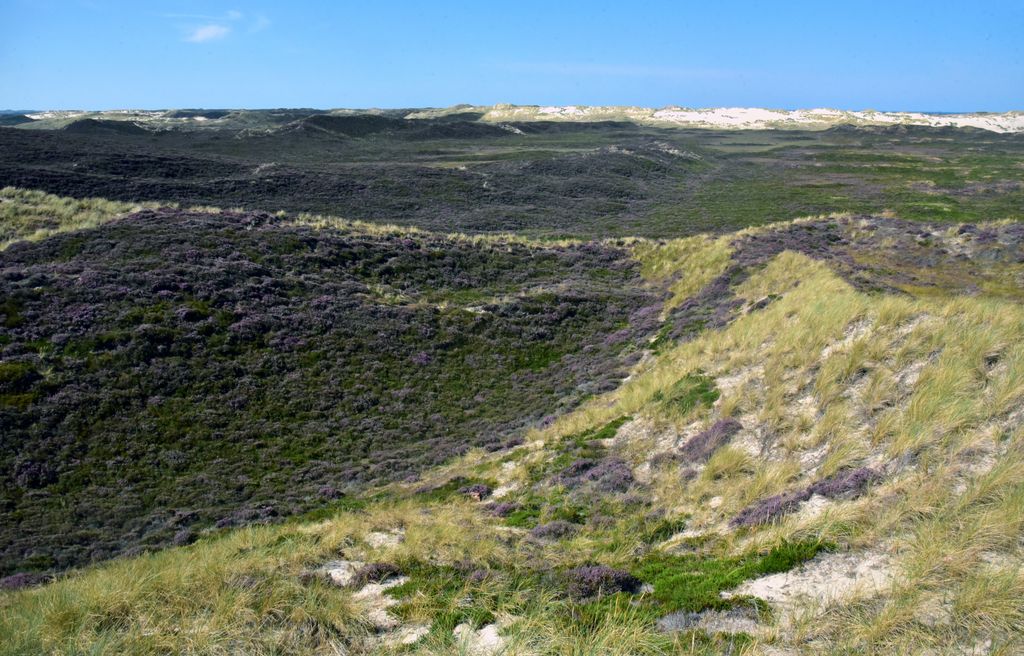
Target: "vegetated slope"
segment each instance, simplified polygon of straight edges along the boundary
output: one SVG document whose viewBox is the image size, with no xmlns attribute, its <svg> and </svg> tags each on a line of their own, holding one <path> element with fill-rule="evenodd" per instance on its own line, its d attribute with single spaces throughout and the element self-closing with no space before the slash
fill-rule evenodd
<svg viewBox="0 0 1024 656">
<path fill-rule="evenodd" d="M 83 118 L 70 123 L 62 129 L 69 133 L 93 135 L 114 136 L 118 135 L 135 136 L 145 136 L 151 134 L 148 130 L 130 121 L 111 120 L 105 119 Z"/>
<path fill-rule="evenodd" d="M 1024 156 L 1024 134 L 1002 134 L 964 129 L 896 126 L 860 128 L 845 126 L 825 131 L 737 131 L 657 128 L 622 122 L 548 122 L 496 124 L 446 117 L 410 120 L 393 115 L 363 114 L 340 115 L 297 111 L 260 128 L 210 128 L 125 134 L 78 134 L 56 130 L 0 129 L 0 183 L 81 198 L 99 196 L 126 202 L 155 201 L 299 212 L 308 211 L 368 221 L 413 225 L 436 231 L 480 233 L 518 231 L 537 236 L 623 236 L 676 237 L 705 232 L 723 232 L 803 216 L 843 211 L 879 214 L 888 211 L 904 218 L 934 221 L 1021 220 L 1024 196 L 1018 164 Z"/>
<path fill-rule="evenodd" d="M 1018 267 L 1024 257 L 1017 224 L 942 227 L 864 216 L 809 220 L 730 236 L 637 244 L 634 250 L 649 280 L 678 280 L 667 326 L 704 307 L 711 318 L 676 337 L 664 335 L 624 384 L 530 435 L 524 445 L 496 453 L 476 450 L 412 483 L 393 483 L 359 500 L 359 512 L 336 510 L 324 521 L 235 531 L 153 556 L 114 562 L 35 589 L 5 594 L 1 623 L 8 653 L 75 653 L 100 646 L 120 651 L 216 651 L 439 654 L 500 648 L 507 654 L 824 653 L 1013 652 L 1024 637 L 1024 413 L 1024 313 Z"/>
<path fill-rule="evenodd" d="M 459 120 L 451 117 L 438 121 L 413 121 L 385 116 L 364 114 L 360 115 L 339 115 L 319 114 L 304 118 L 281 129 L 285 132 L 300 131 L 356 138 L 375 136 L 387 136 L 410 140 L 473 138 L 498 138 L 510 135 L 510 131 L 495 125 L 469 120 Z"/>
<path fill-rule="evenodd" d="M 262 520 L 322 505 L 365 484 L 409 476 L 477 446 L 493 449 L 514 442 L 522 429 L 571 408 L 582 399 L 615 386 L 657 320 L 659 296 L 644 285 L 638 266 L 622 248 L 597 244 L 537 246 L 505 240 L 469 240 L 394 230 L 318 229 L 266 214 L 149 209 L 93 228 L 11 245 L 0 254 L 0 482 L 2 571 L 59 569 L 135 549 L 187 541 L 201 528 Z"/>
<path fill-rule="evenodd" d="M 5 127 L 21 125 L 34 122 L 32 121 L 34 120 L 22 114 L 12 113 L 0 113 L 0 126 L 5 126 Z"/>
<path fill-rule="evenodd" d="M 58 233 L 94 227 L 147 206 L 155 208 L 156 204 L 137 204 L 121 203 L 100 198 L 86 198 L 78 199 L 56 196 L 42 192 L 11 187 L 0 188 L 0 251 L 15 242 L 26 240 L 38 240 Z"/>
</svg>

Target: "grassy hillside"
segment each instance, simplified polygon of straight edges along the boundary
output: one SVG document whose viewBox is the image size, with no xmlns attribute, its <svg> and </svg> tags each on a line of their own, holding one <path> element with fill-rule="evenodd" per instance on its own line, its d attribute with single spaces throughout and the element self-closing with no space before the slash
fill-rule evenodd
<svg viewBox="0 0 1024 656">
<path fill-rule="evenodd" d="M 155 207 L 155 204 L 128 204 L 97 198 L 75 199 L 55 196 L 38 191 L 4 186 L 0 191 L 0 251 L 18 241 L 35 241 L 58 233 L 94 227 L 113 219 L 141 209 L 145 206 Z"/>
<path fill-rule="evenodd" d="M 372 488 L 314 516 L 281 524 L 202 533 L 188 546 L 116 561 L 69 574 L 50 584 L 0 595 L 1 653 L 632 654 L 1017 653 L 1024 623 L 1024 414 L 1024 325 L 1021 230 L 1013 223 L 952 226 L 869 216 L 839 216 L 806 220 L 724 236 L 631 244 L 633 263 L 598 277 L 640 275 L 671 290 L 661 326 L 624 384 L 595 394 L 579 408 L 527 433 L 523 444 L 494 451 L 476 448 L 411 480 Z M 69 236 L 9 249 L 21 267 L 65 246 Z M 185 217 L 206 241 L 233 225 L 231 216 Z M 279 239 L 268 221 L 256 224 L 264 265 L 290 255 L 272 252 Z M 356 239 L 324 228 L 282 231 L 316 240 Z M 117 230 L 155 229 L 158 214 L 113 224 Z M 578 247 L 569 250 L 592 271 L 593 265 Z"/>
</svg>

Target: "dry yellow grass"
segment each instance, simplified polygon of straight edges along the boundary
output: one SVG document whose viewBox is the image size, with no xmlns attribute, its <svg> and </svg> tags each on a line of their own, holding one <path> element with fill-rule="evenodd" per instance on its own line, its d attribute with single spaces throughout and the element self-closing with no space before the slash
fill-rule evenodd
<svg viewBox="0 0 1024 656">
<path fill-rule="evenodd" d="M 6 249 L 13 243 L 23 240 L 35 241 L 60 233 L 91 228 L 146 207 L 156 207 L 157 203 L 124 203 L 97 198 L 75 199 L 57 196 L 38 191 L 10 187 L 0 188 L 0 250 Z"/>
<path fill-rule="evenodd" d="M 656 281 L 672 280 L 670 287 L 672 295 L 663 308 L 665 314 L 697 292 L 726 269 L 732 250 L 729 245 L 732 236 L 714 238 L 706 235 L 698 235 L 693 237 L 671 240 L 667 242 L 637 241 L 634 246 L 634 256 L 640 261 L 645 279 Z"/>
</svg>

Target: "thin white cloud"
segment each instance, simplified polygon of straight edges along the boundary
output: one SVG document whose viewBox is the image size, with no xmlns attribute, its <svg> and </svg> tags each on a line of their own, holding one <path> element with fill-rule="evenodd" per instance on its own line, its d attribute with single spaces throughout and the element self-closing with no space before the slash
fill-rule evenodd
<svg viewBox="0 0 1024 656">
<path fill-rule="evenodd" d="M 230 28 L 222 25 L 212 24 L 195 27 L 186 37 L 186 41 L 194 43 L 201 43 L 221 39 L 227 36 L 231 32 Z"/>
<path fill-rule="evenodd" d="M 198 13 L 164 13 L 156 15 L 164 18 L 198 20 L 223 22 L 224 21 L 237 21 L 244 18 L 244 14 L 237 10 L 231 10 L 219 15 Z"/>
<path fill-rule="evenodd" d="M 244 25 L 246 30 L 251 33 L 261 32 L 271 26 L 271 20 L 262 14 L 247 15 L 238 10 L 229 10 L 220 15 L 204 14 L 187 14 L 175 13 L 159 14 L 164 18 L 193 22 L 191 25 L 177 25 L 178 29 L 183 30 L 185 41 L 193 43 L 201 43 L 223 39 L 233 32 L 236 27 L 241 31 Z M 202 21 L 200 25 L 194 23 Z"/>
<path fill-rule="evenodd" d="M 267 17 L 263 15 L 258 15 L 250 27 L 250 32 L 259 32 L 270 27 L 271 21 Z"/>
</svg>

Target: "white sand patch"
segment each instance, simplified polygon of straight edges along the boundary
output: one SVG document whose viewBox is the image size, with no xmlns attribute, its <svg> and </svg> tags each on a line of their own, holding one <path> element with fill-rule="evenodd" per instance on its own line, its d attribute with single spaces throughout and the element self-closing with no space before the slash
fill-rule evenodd
<svg viewBox="0 0 1024 656">
<path fill-rule="evenodd" d="M 403 584 L 408 582 L 409 578 L 404 576 L 397 576 L 391 578 L 384 582 L 380 583 L 369 583 L 352 595 L 353 599 L 359 601 L 373 600 L 383 596 L 383 592 L 389 589 Z M 393 605 L 398 602 L 390 597 L 386 597 L 388 606 Z"/>
<path fill-rule="evenodd" d="M 367 533 L 363 540 L 372 548 L 376 549 L 387 548 L 392 548 L 401 544 L 404 540 L 404 529 L 396 528 L 386 532 L 378 531 L 374 531 Z"/>
<path fill-rule="evenodd" d="M 653 480 L 652 468 L 649 461 L 646 461 L 633 468 L 632 472 L 634 479 L 643 484 L 650 484 Z"/>
<path fill-rule="evenodd" d="M 897 383 L 900 388 L 906 391 L 911 391 L 918 381 L 923 370 L 929 364 L 929 360 L 920 360 L 912 363 L 906 367 L 897 374 Z"/>
<path fill-rule="evenodd" d="M 763 378 L 765 368 L 761 365 L 754 365 L 743 368 L 733 374 L 716 377 L 715 383 L 721 394 L 719 399 L 715 404 L 720 404 L 722 399 L 745 384 Z"/>
<path fill-rule="evenodd" d="M 831 343 L 823 349 L 820 357 L 823 361 L 834 353 L 844 350 L 849 347 L 857 340 L 866 335 L 871 326 L 871 322 L 867 320 L 861 320 L 848 327 L 841 341 Z"/>
<path fill-rule="evenodd" d="M 389 608 L 401 602 L 384 593 L 388 590 L 405 583 L 410 579 L 404 576 L 396 576 L 379 583 L 369 583 L 352 594 L 352 600 L 358 603 L 360 611 L 367 621 L 379 634 L 373 638 L 375 643 L 390 647 L 414 644 L 430 631 L 430 624 L 413 624 L 403 625 L 399 619 L 388 612 Z M 328 576 L 333 583 L 341 587 L 347 587 L 351 585 L 354 575 L 365 564 L 359 561 L 335 560 L 324 564 L 316 573 Z M 381 533 L 381 535 L 393 535 L 393 533 Z"/>
<path fill-rule="evenodd" d="M 470 624 L 464 623 L 456 626 L 453 633 L 461 649 L 460 653 L 470 656 L 493 656 L 502 652 L 505 645 L 505 639 L 499 635 L 499 627 L 495 624 L 488 624 L 478 630 L 473 630 Z"/>
<path fill-rule="evenodd" d="M 396 599 L 384 594 L 386 590 L 403 584 L 408 581 L 408 577 L 395 577 L 382 583 L 370 583 L 352 595 L 352 599 L 359 602 L 369 622 L 379 631 L 393 631 L 401 627 L 401 622 L 386 610 L 399 603 Z"/>
<path fill-rule="evenodd" d="M 350 583 L 356 571 L 365 564 L 359 561 L 339 560 L 326 562 L 319 571 L 326 575 L 336 585 L 344 587 Z"/>
<path fill-rule="evenodd" d="M 814 494 L 811 498 L 801 503 L 798 510 L 794 515 L 795 519 L 800 523 L 806 523 L 818 517 L 825 512 L 826 509 L 833 505 L 832 501 L 822 495 Z"/>
<path fill-rule="evenodd" d="M 414 644 L 429 633 L 431 625 L 427 624 L 416 624 L 400 627 L 382 636 L 381 642 L 385 647 L 393 648 L 401 646 Z"/>
<path fill-rule="evenodd" d="M 802 607 L 809 606 L 820 609 L 838 601 L 878 594 L 888 587 L 893 577 L 893 566 L 891 558 L 882 552 L 824 554 L 793 570 L 748 581 L 722 596 L 748 595 L 760 598 L 770 603 L 779 613 L 781 625 L 786 626 L 792 621 L 795 611 Z"/>
<path fill-rule="evenodd" d="M 520 483 L 514 481 L 510 483 L 500 486 L 494 489 L 491 495 L 493 498 L 498 499 L 503 498 L 509 494 L 517 490 L 521 487 Z"/>
<path fill-rule="evenodd" d="M 804 452 L 799 455 L 799 460 L 802 471 L 807 472 L 819 466 L 827 456 L 831 446 L 830 442 L 826 440 L 823 444 L 809 451 Z"/>
<path fill-rule="evenodd" d="M 725 610 L 708 610 L 701 612 L 680 611 L 669 614 L 659 619 L 656 624 L 659 631 L 667 633 L 673 633 L 695 629 L 704 631 L 709 634 L 721 633 L 732 634 L 743 633 L 754 636 L 764 633 L 764 628 L 758 621 L 757 612 L 754 608 L 742 607 Z"/>
<path fill-rule="evenodd" d="M 742 451 L 752 458 L 760 458 L 767 455 L 764 451 L 765 442 L 764 427 L 760 426 L 755 414 L 741 417 L 740 422 L 744 427 L 735 435 L 729 440 L 729 445 Z M 754 426 L 753 430 L 746 428 L 748 426 Z"/>
<path fill-rule="evenodd" d="M 514 134 L 521 135 L 526 134 L 521 130 L 512 125 L 502 123 L 497 126 Z M 463 169 L 466 167 L 462 167 Z"/>
<path fill-rule="evenodd" d="M 693 422 L 680 431 L 670 427 L 660 428 L 649 420 L 642 418 L 637 418 L 622 425 L 614 437 L 598 441 L 604 448 L 626 450 L 633 448 L 642 448 L 645 454 L 650 457 L 674 449 L 699 432 L 702 422 Z"/>
<path fill-rule="evenodd" d="M 483 108 L 485 121 L 539 120 L 560 121 L 587 120 L 627 120 L 639 123 L 715 129 L 753 130 L 760 129 L 826 129 L 837 125 L 876 126 L 907 125 L 942 127 L 976 128 L 996 132 L 1024 132 L 1024 112 L 945 114 L 933 114 L 918 112 L 881 112 L 869 110 L 855 111 L 821 108 L 788 110 L 744 107 L 692 108 L 672 106 L 658 109 L 626 106 L 526 106 L 496 105 Z"/>
</svg>

